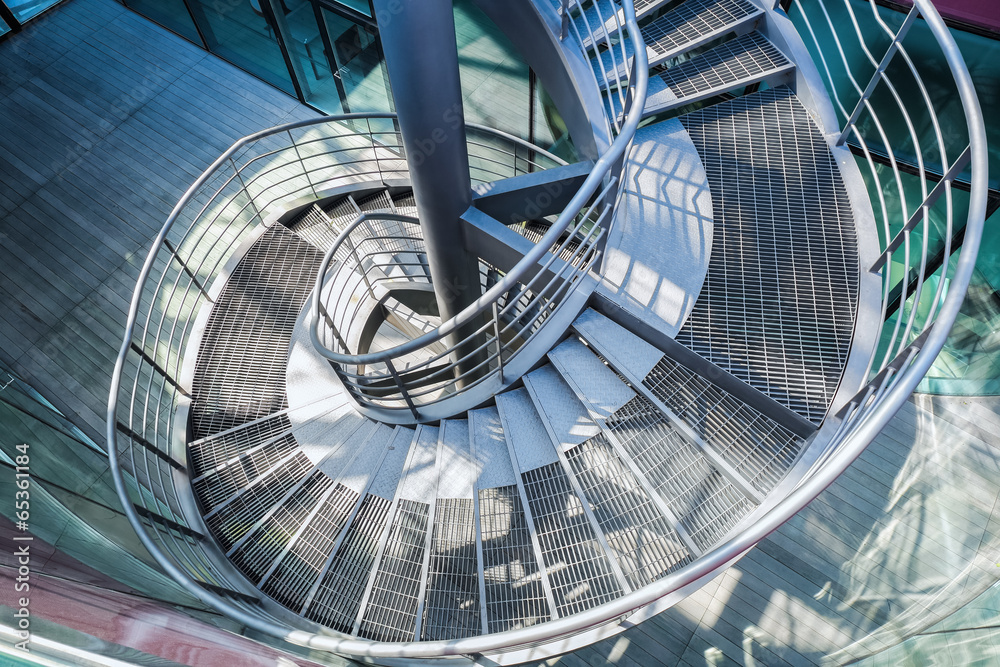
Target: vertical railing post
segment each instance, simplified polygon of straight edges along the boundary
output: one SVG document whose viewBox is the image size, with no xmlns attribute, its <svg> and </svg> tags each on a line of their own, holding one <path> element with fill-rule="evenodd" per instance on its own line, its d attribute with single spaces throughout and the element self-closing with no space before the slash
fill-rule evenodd
<svg viewBox="0 0 1000 667">
<path fill-rule="evenodd" d="M 889 46 L 866 88 L 863 92 L 837 141 L 837 146 L 841 146 L 845 143 L 850 132 L 857 122 L 868 100 L 874 91 L 899 48 L 902 41 L 917 18 L 919 13 L 916 4 L 910 10 Z"/>
<path fill-rule="evenodd" d="M 500 382 L 503 383 L 503 344 L 501 339 L 501 335 L 498 304 L 497 301 L 493 301 L 492 306 L 492 313 L 494 333 L 497 344 L 497 349 L 498 371 Z"/>
<path fill-rule="evenodd" d="M 560 14 L 561 18 L 560 40 L 565 40 L 568 35 L 569 27 L 569 0 L 561 0 Z"/>
<path fill-rule="evenodd" d="M 419 420 L 420 416 L 400 376 L 389 358 L 385 363 L 390 374 L 397 386 L 404 401 L 415 419 Z"/>
<path fill-rule="evenodd" d="M 306 178 L 314 197 L 318 198 L 317 190 L 304 164 L 304 161 L 300 152 L 297 144 L 293 138 L 290 130 L 286 131 L 290 144 L 292 145 L 295 151 L 303 173 Z"/>
</svg>

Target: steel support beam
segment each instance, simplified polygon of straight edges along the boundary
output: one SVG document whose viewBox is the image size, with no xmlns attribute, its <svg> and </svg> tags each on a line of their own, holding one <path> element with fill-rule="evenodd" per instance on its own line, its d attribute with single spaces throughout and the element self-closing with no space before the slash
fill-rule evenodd
<svg viewBox="0 0 1000 667">
<path fill-rule="evenodd" d="M 478 258 L 466 253 L 461 216 L 472 203 L 472 194 L 452 0 L 373 0 L 396 109 L 439 311 L 442 320 L 449 320 L 481 296 Z M 480 325 L 478 320 L 457 331 L 448 341 L 454 346 L 471 336 Z M 463 376 L 484 359 L 484 354 L 470 355 L 458 368 Z M 456 358 L 461 359 L 478 346 L 474 339 L 456 349 Z M 475 373 L 465 378 L 472 381 L 479 373 Z"/>
</svg>

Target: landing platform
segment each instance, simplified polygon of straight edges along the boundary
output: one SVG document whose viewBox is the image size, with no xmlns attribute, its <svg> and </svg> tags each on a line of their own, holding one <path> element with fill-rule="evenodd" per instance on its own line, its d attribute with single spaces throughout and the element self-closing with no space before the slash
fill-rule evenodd
<svg viewBox="0 0 1000 667">
<path fill-rule="evenodd" d="M 610 231 L 602 273 L 604 277 L 597 291 L 630 313 L 672 337 L 676 335 L 692 310 L 705 279 L 711 254 L 713 233 L 713 207 L 706 171 L 694 144 L 679 120 L 669 120 L 638 130 L 624 170 L 625 191 Z"/>
</svg>

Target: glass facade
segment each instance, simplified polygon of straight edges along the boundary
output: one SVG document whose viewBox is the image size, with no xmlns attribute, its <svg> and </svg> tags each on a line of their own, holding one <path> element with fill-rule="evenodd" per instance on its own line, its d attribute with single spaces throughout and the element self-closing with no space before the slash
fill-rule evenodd
<svg viewBox="0 0 1000 667">
<path fill-rule="evenodd" d="M 394 107 L 377 28 L 370 0 L 122 0 L 125 5 L 323 112 L 333 114 L 367 111 L 394 111 Z M 575 156 L 561 117 L 507 37 L 469 0 L 455 0 L 455 17 L 466 120 L 499 129 L 536 143 L 545 148 L 551 147 L 570 160 Z"/>
</svg>

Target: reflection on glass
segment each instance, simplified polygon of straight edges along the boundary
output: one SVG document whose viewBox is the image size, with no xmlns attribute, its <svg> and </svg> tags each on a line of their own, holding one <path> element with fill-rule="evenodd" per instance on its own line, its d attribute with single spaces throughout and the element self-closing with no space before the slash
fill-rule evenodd
<svg viewBox="0 0 1000 667">
<path fill-rule="evenodd" d="M 0 35 L 7 34 L 5 33 L 10 32 L 11 29 L 6 23 L 3 19 L 0 19 Z"/>
<path fill-rule="evenodd" d="M 183 0 L 126 0 L 127 6 L 180 35 L 196 43 L 201 44 L 201 40 L 190 14 L 187 9 Z"/>
<path fill-rule="evenodd" d="M 372 16 L 369 0 L 337 0 L 337 4 L 342 5 L 367 16 Z"/>
<path fill-rule="evenodd" d="M 326 86 L 321 107 L 325 110 L 332 108 L 335 100 L 343 112 L 372 111 L 392 111 L 388 79 L 383 60 L 376 30 L 374 25 L 362 25 L 325 8 L 322 15 L 328 36 L 333 70 L 332 86 Z M 334 99 L 331 93 L 337 94 Z"/>
<path fill-rule="evenodd" d="M 36 16 L 56 3 L 60 0 L 6 0 L 5 3 L 12 12 L 17 20 L 23 23 Z"/>
<path fill-rule="evenodd" d="M 276 27 L 271 24 L 267 8 L 261 6 L 261 0 L 188 0 L 191 11 L 206 42 L 209 50 L 264 80 L 293 95 L 294 88 L 276 36 Z M 307 12 L 310 3 L 303 0 L 299 3 L 287 2 L 273 2 L 277 10 L 275 20 L 279 23 L 287 19 L 287 15 L 301 6 Z"/>
</svg>

